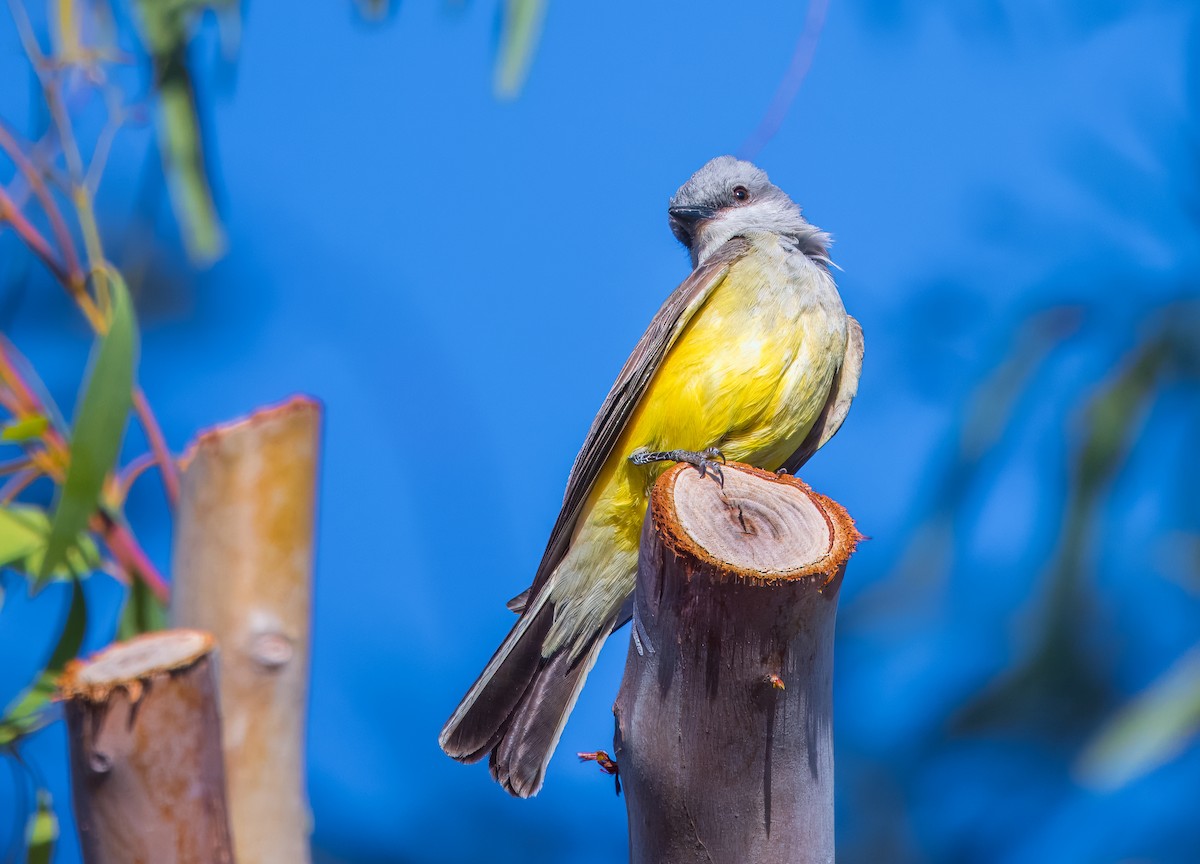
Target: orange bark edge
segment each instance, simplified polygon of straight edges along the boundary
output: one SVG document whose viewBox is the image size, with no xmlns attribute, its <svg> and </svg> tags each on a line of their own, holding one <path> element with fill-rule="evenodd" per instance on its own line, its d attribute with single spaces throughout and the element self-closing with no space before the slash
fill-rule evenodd
<svg viewBox="0 0 1200 864">
<path fill-rule="evenodd" d="M 125 690 L 131 702 L 137 703 L 145 691 L 149 681 L 156 676 L 188 669 L 211 654 L 216 644 L 214 637 L 203 631 L 176 629 L 141 634 L 123 642 L 111 645 L 94 654 L 86 660 L 73 660 L 68 663 L 59 681 L 59 698 L 63 700 L 82 699 L 92 703 L 104 703 L 116 690 Z M 84 674 L 88 668 L 111 652 L 121 650 L 127 650 L 130 646 L 162 639 L 167 634 L 182 634 L 201 637 L 197 649 L 187 654 L 145 669 L 135 674 L 98 681 L 84 681 Z"/>
<path fill-rule="evenodd" d="M 177 461 L 181 471 L 185 471 L 201 450 L 208 450 L 218 447 L 222 440 L 245 429 L 295 413 L 321 413 L 324 405 L 318 398 L 298 393 L 280 402 L 256 409 L 247 415 L 214 425 L 200 432 Z"/>
</svg>

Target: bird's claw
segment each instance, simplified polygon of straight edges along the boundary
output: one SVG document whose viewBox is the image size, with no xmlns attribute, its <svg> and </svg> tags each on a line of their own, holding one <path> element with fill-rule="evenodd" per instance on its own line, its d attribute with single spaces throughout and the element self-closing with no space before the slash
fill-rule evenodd
<svg viewBox="0 0 1200 864">
<path fill-rule="evenodd" d="M 662 451 L 637 450 L 629 458 L 634 465 L 644 465 L 660 461 L 686 462 L 696 467 L 702 478 L 710 474 L 723 489 L 724 482 L 722 467 L 727 462 L 726 458 L 718 448 L 711 447 L 701 451 L 678 450 Z"/>
</svg>

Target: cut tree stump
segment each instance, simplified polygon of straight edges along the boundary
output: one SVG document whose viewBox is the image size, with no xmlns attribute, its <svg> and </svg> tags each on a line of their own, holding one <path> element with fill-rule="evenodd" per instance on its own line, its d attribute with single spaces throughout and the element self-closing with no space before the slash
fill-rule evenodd
<svg viewBox="0 0 1200 864">
<path fill-rule="evenodd" d="M 733 463 L 723 467 L 724 486 L 683 463 L 665 472 L 654 487 L 642 535 L 630 650 L 616 705 L 615 755 L 627 801 L 632 864 L 711 862 L 735 864 L 831 864 L 834 860 L 832 713 L 833 632 L 838 592 L 847 562 L 860 537 L 845 510 L 796 479 Z"/>
<path fill-rule="evenodd" d="M 84 864 L 229 864 L 234 860 L 227 811 L 220 717 L 212 657 L 214 642 L 209 634 L 186 629 L 148 634 L 111 646 L 88 661 L 70 663 L 60 683 L 68 727 L 73 800 Z"/>
<path fill-rule="evenodd" d="M 308 683 L 315 509 L 321 408 L 315 400 L 299 397 L 202 434 L 185 457 L 173 555 L 172 621 L 178 625 L 199 627 L 214 633 L 221 650 L 220 686 L 229 797 L 238 864 L 304 864 L 310 860 L 311 817 L 305 790 L 304 754 Z"/>
</svg>

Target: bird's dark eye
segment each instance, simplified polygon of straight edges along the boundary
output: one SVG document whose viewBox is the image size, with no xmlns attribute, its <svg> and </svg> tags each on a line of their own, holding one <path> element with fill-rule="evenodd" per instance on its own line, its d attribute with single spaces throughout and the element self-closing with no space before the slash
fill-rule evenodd
<svg viewBox="0 0 1200 864">
<path fill-rule="evenodd" d="M 740 185 L 733 188 L 733 196 L 737 201 L 742 202 L 749 200 L 750 196 L 749 190 L 745 187 Z"/>
</svg>

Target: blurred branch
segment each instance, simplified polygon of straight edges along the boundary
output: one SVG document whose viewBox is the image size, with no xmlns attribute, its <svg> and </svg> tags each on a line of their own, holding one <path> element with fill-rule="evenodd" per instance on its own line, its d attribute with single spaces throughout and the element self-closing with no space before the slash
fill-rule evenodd
<svg viewBox="0 0 1200 864">
<path fill-rule="evenodd" d="M 161 473 L 169 504 L 174 508 L 179 498 L 179 474 L 178 467 L 168 449 L 160 426 L 150 407 L 140 386 L 136 386 L 133 392 L 133 407 L 146 436 Z"/>
<path fill-rule="evenodd" d="M 44 182 L 42 174 L 25 154 L 10 131 L 0 121 L 0 147 L 13 162 L 32 190 L 50 222 L 60 251 L 64 260 L 65 279 L 59 278 L 66 284 L 73 295 L 85 293 L 84 276 L 81 270 L 71 233 L 53 196 Z"/>
<path fill-rule="evenodd" d="M 739 158 L 754 161 L 765 146 L 777 133 L 792 106 L 811 67 L 824 25 L 830 0 L 810 0 L 805 24 L 794 50 L 791 62 L 758 126 L 745 141 L 739 150 Z"/>
<path fill-rule="evenodd" d="M 5 190 L 0 186 L 0 222 L 9 224 L 27 247 L 48 269 L 57 281 L 69 287 L 72 283 L 71 275 L 58 260 L 49 244 L 38 230 L 28 220 Z M 90 297 L 82 294 L 81 307 L 85 304 L 92 306 Z"/>
</svg>

